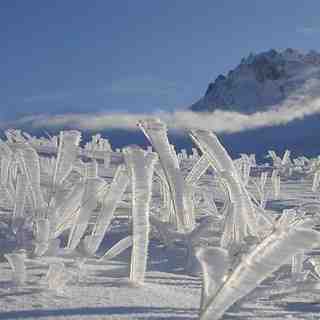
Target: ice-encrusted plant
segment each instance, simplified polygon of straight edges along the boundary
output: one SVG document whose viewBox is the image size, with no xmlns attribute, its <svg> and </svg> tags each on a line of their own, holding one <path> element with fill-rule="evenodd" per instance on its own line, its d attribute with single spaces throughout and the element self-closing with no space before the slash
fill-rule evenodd
<svg viewBox="0 0 320 320">
<path fill-rule="evenodd" d="M 258 198 L 257 200 L 255 196 L 255 202 L 263 209 L 265 209 L 270 193 L 267 189 L 266 184 L 268 177 L 268 172 L 267 171 L 261 172 L 260 177 L 257 179 L 252 177 L 250 180 L 250 181 L 254 186 L 258 196 Z"/>
<path fill-rule="evenodd" d="M 111 226 L 112 220 L 121 214 L 121 221 L 128 218 L 129 232 L 98 260 L 106 262 L 132 246 L 131 257 L 130 279 L 136 283 L 143 283 L 146 270 L 149 240 L 150 236 L 157 236 L 166 246 L 186 250 L 186 259 L 182 266 L 190 273 L 198 273 L 197 269 L 201 264 L 204 278 L 201 301 L 201 319 L 218 319 L 231 305 L 245 301 L 255 295 L 281 296 L 303 291 L 319 291 L 320 263 L 316 256 L 308 257 L 308 250 L 319 242 L 319 233 L 313 229 L 315 216 L 303 213 L 311 209 L 285 210 L 277 221 L 265 208 L 268 192 L 266 166 L 259 168 L 252 155 L 241 155 L 240 159 L 232 160 L 218 139 L 211 131 L 192 130 L 191 135 L 197 147 L 190 157 L 184 149 L 178 155 L 168 141 L 166 125 L 158 120 L 143 120 L 139 123 L 151 143 L 156 154 L 149 147 L 147 151 L 132 146 L 113 152 L 107 140 L 97 134 L 84 147 L 80 145 L 81 133 L 77 131 L 62 131 L 58 137 L 38 139 L 16 130 L 6 131 L 7 141 L 0 141 L 0 204 L 5 216 L 9 218 L 5 225 L 12 229 L 17 241 L 16 248 L 26 248 L 28 258 L 45 263 L 53 258 L 42 258 L 43 255 L 53 255 L 55 263 L 50 266 L 46 279 L 51 289 L 61 294 L 70 279 L 69 265 L 76 266 L 75 271 L 78 281 L 88 257 L 93 260 L 108 230 L 119 227 L 116 220 Z M 274 198 L 279 197 L 280 179 L 300 170 L 303 177 L 316 172 L 318 160 L 300 158 L 290 161 L 290 153 L 286 152 L 283 158 L 275 158 L 271 180 Z M 25 279 L 24 254 L 16 250 L 8 254 L 7 258 L 12 267 L 14 282 L 23 284 Z M 283 264 L 291 264 L 291 272 L 285 281 L 280 281 L 267 289 L 258 285 Z M 69 254 L 74 263 L 60 264 L 60 254 Z M 28 247 L 28 233 L 33 223 L 33 246 Z M 316 176 L 313 189 L 317 191 L 319 183 Z M 57 251 L 61 237 L 64 248 Z M 315 205 L 311 212 L 318 212 L 319 207 Z M 305 269 L 313 265 L 312 273 Z M 262 172 L 256 179 L 256 172 Z"/>
<path fill-rule="evenodd" d="M 106 191 L 102 201 L 101 209 L 98 213 L 97 219 L 94 224 L 92 233 L 88 236 L 87 236 L 85 240 L 87 248 L 91 254 L 97 253 L 97 251 L 114 216 L 114 213 L 123 195 L 126 190 L 129 183 L 129 177 L 125 165 L 120 164 L 117 169 L 110 185 Z"/>
<path fill-rule="evenodd" d="M 155 119 L 149 119 L 143 120 L 138 123 L 139 126 L 150 142 L 158 154 L 160 163 L 166 177 L 170 192 L 173 210 L 174 210 L 176 220 L 177 228 L 181 230 L 189 230 L 193 228 L 195 223 L 192 211 L 192 207 L 188 206 L 189 202 L 187 198 L 189 193 L 186 189 L 183 177 L 180 168 L 178 158 L 173 148 L 170 144 L 167 135 L 167 126 L 156 117 Z"/>
<path fill-rule="evenodd" d="M 98 177 L 98 169 L 96 161 L 88 163 L 86 176 L 84 182 L 84 188 L 77 216 L 74 220 L 74 224 L 71 229 L 68 241 L 68 248 L 75 249 L 78 245 L 86 230 L 88 226 L 89 220 L 92 215 L 94 210 L 97 208 L 99 196 L 101 194 L 101 190 L 106 187 L 106 183 L 102 178 Z"/>
<path fill-rule="evenodd" d="M 233 231 L 229 235 L 223 238 L 223 247 L 229 247 L 242 242 L 248 235 L 259 237 L 262 229 L 267 222 L 264 216 L 260 217 L 261 213 L 256 210 L 251 200 L 249 193 L 232 160 L 215 135 L 211 131 L 197 130 L 191 130 L 191 136 L 193 140 L 198 146 L 225 185 L 228 192 L 231 204 L 228 211 L 225 216 L 225 229 L 229 229 Z"/>
<path fill-rule="evenodd" d="M 280 194 L 280 190 L 281 184 L 280 175 L 278 171 L 279 170 L 273 170 L 271 177 L 272 189 L 273 192 L 272 193 L 274 199 L 279 199 Z"/>
<path fill-rule="evenodd" d="M 125 160 L 131 180 L 132 190 L 132 211 L 133 233 L 133 244 L 131 257 L 130 280 L 136 283 L 143 283 L 145 275 L 148 252 L 150 224 L 149 219 L 150 204 L 152 192 L 152 181 L 154 169 L 154 166 L 158 158 L 156 154 L 152 152 L 146 152 L 139 147 L 129 146 L 123 150 Z"/>
<path fill-rule="evenodd" d="M 200 249 L 198 256 L 203 268 L 203 277 L 204 287 L 202 296 L 200 318 L 202 320 L 216 320 L 221 318 L 225 311 L 237 301 L 247 295 L 252 291 L 265 279 L 291 258 L 301 253 L 301 251 L 311 249 L 320 244 L 320 233 L 312 229 L 314 223 L 313 219 L 296 213 L 292 210 L 285 211 L 280 219 L 276 221 L 271 232 L 262 241 L 247 248 L 247 252 L 238 264 L 230 269 L 229 261 L 230 253 L 220 248 L 212 249 Z"/>
</svg>

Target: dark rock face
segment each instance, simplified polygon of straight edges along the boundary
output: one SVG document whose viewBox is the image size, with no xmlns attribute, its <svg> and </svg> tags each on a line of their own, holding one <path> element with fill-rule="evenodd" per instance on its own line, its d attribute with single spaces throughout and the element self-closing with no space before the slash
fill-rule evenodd
<svg viewBox="0 0 320 320">
<path fill-rule="evenodd" d="M 263 56 L 259 56 L 255 61 L 254 63 L 249 66 L 253 69 L 257 81 L 262 82 L 266 81 L 267 80 L 279 80 L 280 78 L 285 76 L 285 72 L 282 65 L 280 65 L 270 60 Z"/>
</svg>

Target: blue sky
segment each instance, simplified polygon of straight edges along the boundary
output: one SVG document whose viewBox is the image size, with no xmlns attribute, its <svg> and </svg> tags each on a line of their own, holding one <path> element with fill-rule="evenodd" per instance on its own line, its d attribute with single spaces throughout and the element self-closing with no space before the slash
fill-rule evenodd
<svg viewBox="0 0 320 320">
<path fill-rule="evenodd" d="M 39 113 L 90 112 L 151 112 L 161 110 L 169 111 L 190 105 L 203 95 L 209 82 L 238 64 L 241 58 L 252 52 L 258 52 L 274 48 L 280 49 L 289 47 L 305 50 L 313 49 L 320 50 L 320 24 L 319 19 L 320 1 L 274 0 L 265 1 L 249 0 L 204 0 L 200 1 L 186 0 L 111 0 L 101 1 L 67 0 L 32 0 L 28 1 L 2 0 L 0 4 L 0 38 L 2 43 L 0 53 L 0 120 Z"/>
</svg>

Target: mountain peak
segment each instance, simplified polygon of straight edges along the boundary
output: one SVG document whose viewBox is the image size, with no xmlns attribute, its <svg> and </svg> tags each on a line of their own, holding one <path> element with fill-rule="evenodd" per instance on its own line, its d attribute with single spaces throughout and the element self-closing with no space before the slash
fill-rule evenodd
<svg viewBox="0 0 320 320">
<path fill-rule="evenodd" d="M 320 55 L 317 51 L 312 50 L 307 53 L 303 53 L 295 49 L 289 48 L 282 51 L 272 49 L 268 51 L 256 54 L 251 53 L 246 57 L 241 59 L 240 64 L 226 75 L 219 75 L 214 82 L 210 82 L 203 98 L 191 106 L 191 110 L 210 112 L 218 109 L 222 110 L 235 111 L 248 114 L 260 111 L 268 110 L 274 106 L 280 104 L 290 96 L 294 94 L 302 88 L 311 80 L 315 78 L 320 80 Z"/>
</svg>

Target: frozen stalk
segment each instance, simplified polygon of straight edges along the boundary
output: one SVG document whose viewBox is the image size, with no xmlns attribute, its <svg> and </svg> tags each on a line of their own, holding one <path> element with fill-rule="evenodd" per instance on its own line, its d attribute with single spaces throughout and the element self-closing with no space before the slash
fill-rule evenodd
<svg viewBox="0 0 320 320">
<path fill-rule="evenodd" d="M 303 252 L 299 252 L 299 253 L 293 256 L 292 259 L 292 266 L 291 270 L 292 276 L 292 280 L 293 282 L 302 281 L 304 280 L 307 273 L 303 271 L 303 264 L 306 257 L 305 256 Z"/>
<path fill-rule="evenodd" d="M 171 221 L 169 222 L 173 224 L 171 225 L 176 225 L 176 217 L 174 213 L 174 210 L 171 199 L 170 188 L 168 184 L 167 180 L 162 168 L 156 165 L 154 169 L 154 174 L 158 176 L 160 185 L 160 193 L 162 201 L 162 207 L 160 208 L 162 220 L 165 221 Z"/>
<path fill-rule="evenodd" d="M 198 181 L 208 168 L 209 168 L 210 164 L 208 160 L 205 156 L 201 156 L 197 161 L 190 172 L 188 174 L 185 180 L 187 184 L 194 184 Z"/>
<path fill-rule="evenodd" d="M 127 249 L 133 245 L 133 240 L 132 236 L 128 236 L 118 242 L 107 251 L 100 259 L 100 261 L 103 261 L 110 260 L 117 256 Z"/>
<path fill-rule="evenodd" d="M 87 170 L 87 176 L 84 184 L 85 184 L 83 195 L 81 201 L 79 212 L 77 216 L 74 221 L 74 224 L 71 229 L 68 241 L 68 248 L 75 249 L 79 243 L 86 230 L 91 216 L 93 212 L 97 207 L 99 197 L 105 190 L 107 185 L 102 178 L 99 178 L 97 174 L 98 166 L 96 161 L 88 163 Z"/>
<path fill-rule="evenodd" d="M 36 224 L 36 238 L 35 242 L 36 246 L 34 252 L 35 256 L 41 256 L 45 254 L 49 247 L 50 226 L 50 222 L 47 218 L 43 218 L 41 219 L 37 219 Z"/>
<path fill-rule="evenodd" d="M 278 170 L 273 170 L 271 178 L 273 193 L 274 199 L 279 199 L 280 193 L 280 176 Z"/>
<path fill-rule="evenodd" d="M 29 145 L 25 143 L 19 143 L 18 146 L 17 154 L 19 166 L 21 170 L 23 175 L 25 175 L 28 182 L 29 187 L 34 210 L 38 210 L 45 206 L 45 203 L 43 197 L 42 191 L 40 185 L 40 162 L 39 157 L 37 153 L 34 148 Z"/>
<path fill-rule="evenodd" d="M 267 157 L 272 159 L 273 165 L 273 167 L 278 168 L 281 166 L 282 159 L 278 156 L 276 155 L 275 151 L 271 150 L 268 150 L 268 155 Z"/>
<path fill-rule="evenodd" d="M 0 171 L 0 178 L 1 184 L 5 185 L 3 186 L 7 185 L 8 181 L 9 173 L 10 166 L 12 165 L 13 153 L 7 144 L 0 139 L 0 154 L 1 160 L 0 164 L 1 166 Z"/>
<path fill-rule="evenodd" d="M 81 137 L 81 133 L 77 131 L 61 131 L 59 138 L 59 144 L 58 151 L 54 173 L 53 180 L 53 185 L 60 185 L 67 176 L 68 176 L 72 169 L 73 164 L 77 156 L 78 146 L 80 142 Z"/>
<path fill-rule="evenodd" d="M 8 261 L 10 265 L 12 273 L 12 280 L 15 285 L 22 285 L 25 283 L 26 279 L 26 270 L 24 260 L 25 262 L 25 253 L 23 252 L 18 252 L 14 253 L 4 254 L 5 257 Z"/>
<path fill-rule="evenodd" d="M 227 188 L 232 206 L 230 207 L 229 216 L 226 217 L 225 231 L 228 232 L 235 229 L 234 237 L 228 237 L 232 242 L 241 243 L 249 233 L 253 236 L 259 236 L 260 231 L 257 224 L 257 218 L 256 213 L 247 190 L 235 167 L 234 163 L 229 155 L 218 139 L 216 135 L 209 131 L 203 130 L 192 130 L 190 134 L 192 139 L 197 145 L 208 160 L 211 166 L 216 170 L 217 174 Z M 227 247 L 232 244 L 229 242 Z"/>
<path fill-rule="evenodd" d="M 157 160 L 157 154 L 150 152 L 146 152 L 140 148 L 132 146 L 133 147 L 128 147 L 123 150 L 126 164 L 130 173 L 132 186 L 132 207 L 133 229 L 133 245 L 131 259 L 130 280 L 136 283 L 143 283 L 145 276 L 149 241 L 149 233 L 150 229 L 149 222 L 149 214 L 152 191 L 152 179 L 154 170 L 154 166 Z"/>
<path fill-rule="evenodd" d="M 106 194 L 103 199 L 101 211 L 99 213 L 97 219 L 93 228 L 92 234 L 86 238 L 86 245 L 88 249 L 93 255 L 98 249 L 112 220 L 115 211 L 129 183 L 129 177 L 128 177 L 125 165 L 121 164 L 117 169 L 115 175 L 109 188 L 106 192 Z"/>
<path fill-rule="evenodd" d="M 27 185 L 27 178 L 26 176 L 22 174 L 18 174 L 17 178 L 16 187 L 15 200 L 14 204 L 13 217 L 13 226 L 17 220 L 25 218 L 24 217 L 24 212 L 26 200 L 28 186 Z"/>
<path fill-rule="evenodd" d="M 260 283 L 295 255 L 304 250 L 308 250 L 319 245 L 320 239 L 320 233 L 311 229 L 313 223 L 311 219 L 302 216 L 289 209 L 282 216 L 274 225 L 274 230 L 261 242 L 257 246 L 253 246 L 237 265 L 224 279 L 222 284 L 213 296 L 209 298 L 200 315 L 200 320 L 216 320 L 220 319 L 226 310 L 237 301 L 244 297 L 257 287 Z"/>
<path fill-rule="evenodd" d="M 252 165 L 252 164 L 248 155 L 246 154 L 241 154 L 241 175 L 242 181 L 245 187 L 246 186 L 247 186 L 249 182 L 250 177 L 250 173 Z"/>
<path fill-rule="evenodd" d="M 255 187 L 259 197 L 259 207 L 262 209 L 265 209 L 267 201 L 268 195 L 266 191 L 266 183 L 268 175 L 268 172 L 262 172 L 258 181 L 255 179 L 253 179 L 251 180 Z M 256 200 L 255 200 L 257 204 L 258 204 L 258 201 Z"/>
<path fill-rule="evenodd" d="M 178 226 L 177 224 L 178 229 L 192 229 L 194 222 L 192 219 L 192 213 L 187 210 L 189 209 L 184 207 L 184 180 L 180 170 L 178 158 L 168 140 L 166 125 L 159 120 L 161 119 L 148 119 L 139 122 L 139 126 L 149 140 L 159 156 L 159 159 L 169 185 L 174 210 L 177 220 Z"/>
<path fill-rule="evenodd" d="M 315 192 L 318 190 L 320 183 L 320 170 L 317 170 L 314 174 L 312 186 L 312 191 Z"/>
<path fill-rule="evenodd" d="M 50 216 L 51 220 L 51 227 L 54 238 L 58 237 L 62 232 L 70 227 L 74 222 L 79 214 L 80 210 L 81 198 L 82 200 L 84 194 L 85 186 L 84 182 L 80 182 L 75 184 L 70 194 L 62 203 L 58 204 L 53 210 L 53 214 Z"/>
</svg>

